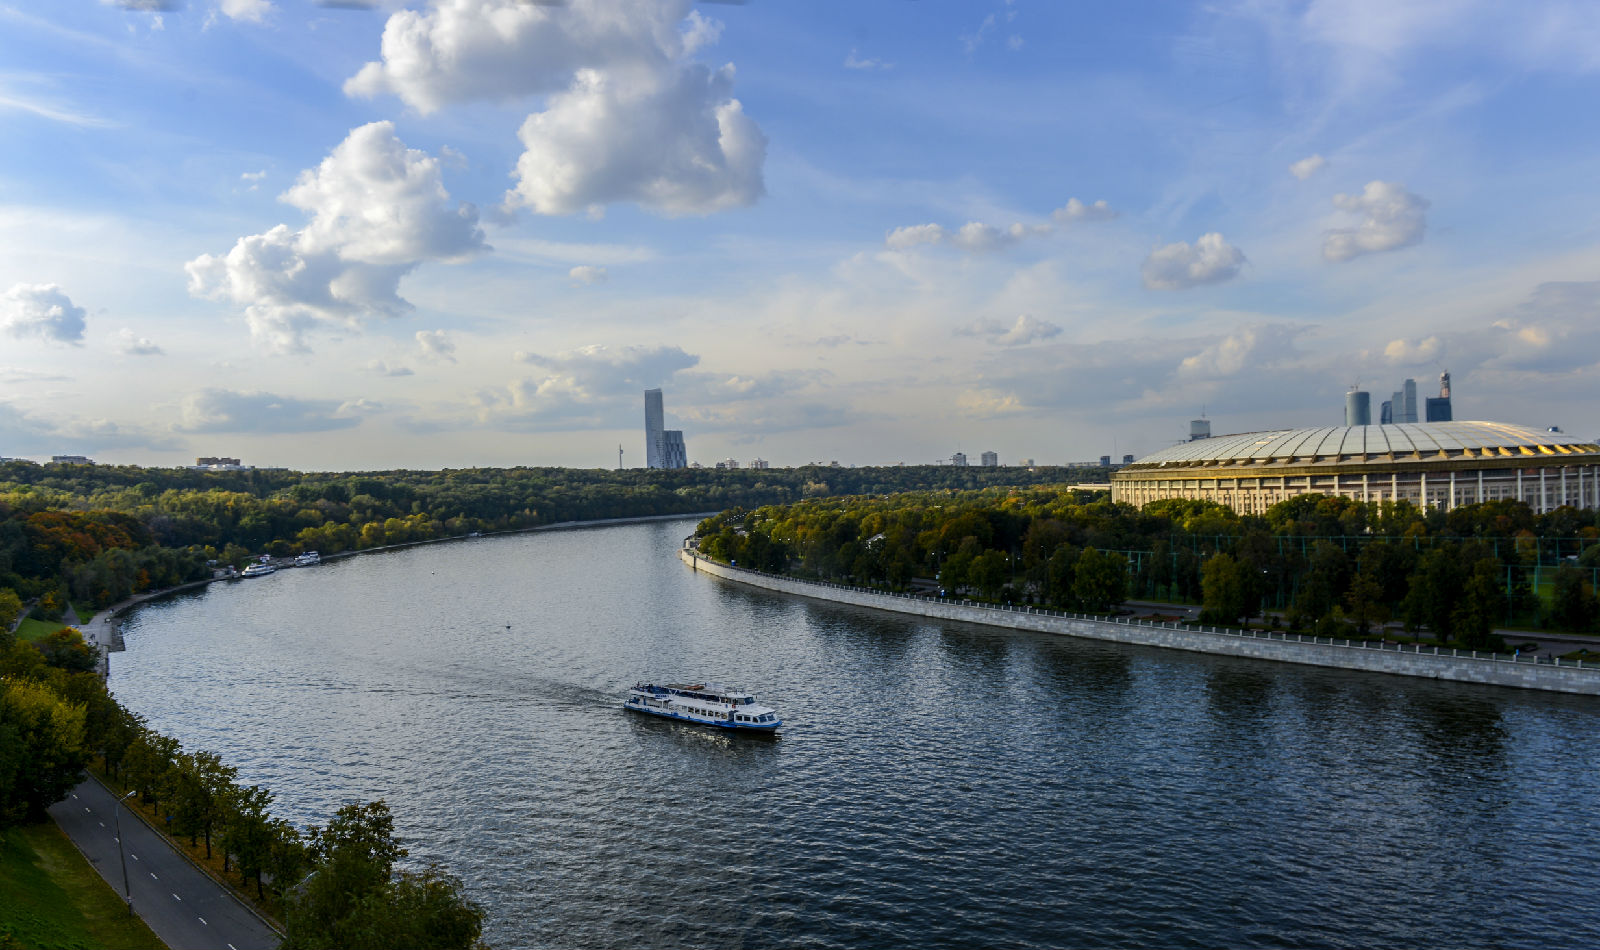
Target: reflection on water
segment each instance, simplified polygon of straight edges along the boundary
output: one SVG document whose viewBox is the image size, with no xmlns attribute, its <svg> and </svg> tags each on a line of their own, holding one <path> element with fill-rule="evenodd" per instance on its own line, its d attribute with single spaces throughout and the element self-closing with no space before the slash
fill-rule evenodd
<svg viewBox="0 0 1600 950">
<path fill-rule="evenodd" d="M 117 696 L 189 746 L 220 751 L 246 781 L 273 787 L 284 815 L 306 825 L 353 798 L 389 799 L 414 857 L 448 864 L 490 908 L 489 940 L 498 947 L 677 945 L 708 947 L 1398 946 L 1585 945 L 1600 937 L 1587 903 L 1600 881 L 1593 701 L 1407 679 L 1280 666 L 894 616 L 741 588 L 685 569 L 673 556 L 688 521 L 499 538 L 345 560 L 211 589 L 144 608 L 126 624 L 127 653 L 112 658 Z M 618 707 L 633 681 L 682 677 L 746 686 L 788 721 L 782 738 L 768 742 L 631 714 Z"/>
</svg>

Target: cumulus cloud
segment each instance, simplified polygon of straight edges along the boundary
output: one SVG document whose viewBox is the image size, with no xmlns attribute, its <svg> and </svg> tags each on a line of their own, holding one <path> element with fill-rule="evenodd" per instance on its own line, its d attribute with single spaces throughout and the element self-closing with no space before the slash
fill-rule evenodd
<svg viewBox="0 0 1600 950">
<path fill-rule="evenodd" d="M 0 296 L 0 328 L 9 336 L 20 339 L 33 338 L 51 342 L 81 345 L 84 336 L 86 311 L 75 305 L 57 284 L 24 284 L 18 283 Z"/>
<path fill-rule="evenodd" d="M 704 214 L 754 203 L 765 191 L 762 174 L 767 139 L 732 96 L 732 66 L 713 71 L 695 63 L 668 70 L 580 70 L 569 90 L 550 96 L 547 110 L 529 115 L 517 134 L 525 149 L 515 168 L 516 186 L 507 193 L 507 204 L 555 216 L 616 202 L 631 201 L 669 216 Z"/>
<path fill-rule="evenodd" d="M 1063 331 L 1059 325 L 1035 317 L 1030 314 L 1020 314 L 1014 323 L 1008 324 L 996 318 L 986 318 L 956 331 L 957 335 L 982 337 L 994 345 L 1009 346 L 1021 346 L 1055 337 Z"/>
<path fill-rule="evenodd" d="M 1240 249 L 1227 243 L 1220 233 L 1213 232 L 1202 235 L 1192 246 L 1186 242 L 1180 242 L 1157 248 L 1145 260 L 1141 269 L 1144 285 L 1147 289 L 1174 290 L 1223 282 L 1236 277 L 1246 260 Z"/>
<path fill-rule="evenodd" d="M 1437 336 L 1430 336 L 1419 340 L 1395 339 L 1386 344 L 1384 350 L 1384 359 L 1391 364 L 1411 364 L 1432 362 L 1438 359 L 1442 354 L 1444 347 L 1443 341 Z"/>
<path fill-rule="evenodd" d="M 970 222 L 953 231 L 936 224 L 915 225 L 896 228 L 886 236 L 885 243 L 890 249 L 903 250 L 922 245 L 944 244 L 972 253 L 980 253 L 998 250 L 1014 245 L 1027 238 L 1051 233 L 1049 225 L 1028 225 L 1018 222 L 1006 228 L 1001 228 L 979 222 Z"/>
<path fill-rule="evenodd" d="M 475 207 L 465 202 L 453 206 L 443 185 L 439 160 L 404 145 L 387 120 L 355 128 L 316 169 L 305 171 L 281 199 L 311 216 L 299 231 L 282 224 L 261 234 L 242 237 L 224 256 L 202 255 L 186 264 L 191 295 L 243 305 L 252 336 L 270 351 L 304 352 L 306 332 L 321 324 L 353 326 L 368 318 L 398 315 L 411 307 L 397 292 L 400 279 L 426 261 L 457 261 L 486 250 Z"/>
<path fill-rule="evenodd" d="M 381 359 L 370 361 L 367 365 L 368 371 L 380 376 L 391 377 L 402 377 L 414 375 L 414 371 L 407 366 L 396 364 L 391 364 Z"/>
<path fill-rule="evenodd" d="M 431 362 L 455 362 L 456 344 L 449 337 L 447 332 L 442 330 L 424 331 L 416 331 L 415 337 L 421 358 Z"/>
<path fill-rule="evenodd" d="M 208 388 L 188 395 L 181 401 L 179 431 L 193 433 L 243 433 L 276 434 L 317 432 L 349 428 L 359 424 L 359 418 L 338 415 L 341 403 L 333 400 L 309 400 L 283 396 L 261 391 L 243 392 L 213 388 Z"/>
<path fill-rule="evenodd" d="M 165 355 L 163 349 L 149 339 L 137 336 L 131 328 L 122 328 L 119 332 L 117 337 L 119 350 L 126 355 L 145 356 Z"/>
<path fill-rule="evenodd" d="M 264 22 L 266 16 L 274 11 L 274 6 L 271 0 L 219 0 L 217 11 L 233 20 L 260 23 Z"/>
<path fill-rule="evenodd" d="M 608 271 L 604 266 L 588 265 L 580 265 L 569 269 L 569 277 L 574 283 L 584 285 L 592 285 L 608 281 Z"/>
<path fill-rule="evenodd" d="M 517 186 L 507 194 L 507 204 L 546 214 L 567 214 L 618 201 L 631 201 L 667 215 L 702 214 L 753 203 L 764 193 L 765 137 L 732 95 L 733 67 L 712 70 L 689 59 L 717 40 L 722 25 L 691 10 L 691 0 L 577 0 L 559 5 L 509 0 L 439 0 L 426 11 L 399 10 L 386 22 L 379 61 L 368 63 L 344 85 L 348 95 L 393 94 L 424 114 L 456 102 L 513 99 L 533 94 L 548 94 L 545 110 L 529 116 L 518 133 L 526 151 L 516 166 Z"/>
<path fill-rule="evenodd" d="M 1289 167 L 1289 172 L 1300 181 L 1305 181 L 1325 166 L 1328 162 L 1319 154 L 1314 154 L 1308 157 L 1292 163 Z"/>
<path fill-rule="evenodd" d="M 1178 376 L 1186 378 L 1227 378 L 1248 370 L 1277 364 L 1297 356 L 1295 341 L 1305 328 L 1283 325 L 1267 324 L 1241 329 L 1207 345 L 1199 351 L 1182 359 L 1178 368 Z"/>
<path fill-rule="evenodd" d="M 1067 224 L 1079 221 L 1094 221 L 1109 220 L 1117 217 L 1119 213 L 1109 207 L 1108 203 L 1102 199 L 1089 204 L 1075 198 L 1070 198 L 1064 207 L 1054 210 L 1051 216 L 1057 224 Z"/>
<path fill-rule="evenodd" d="M 1368 183 L 1361 195 L 1337 194 L 1332 201 L 1339 209 L 1359 215 L 1363 218 L 1354 229 L 1333 229 L 1326 232 L 1323 247 L 1323 257 L 1330 262 L 1343 262 L 1364 254 L 1390 251 L 1420 243 L 1425 234 L 1427 201 L 1409 191 L 1400 183 L 1373 181 Z"/>
<path fill-rule="evenodd" d="M 481 420 L 501 427 L 521 430 L 568 429 L 624 424 L 634 416 L 641 390 L 662 386 L 676 373 L 699 364 L 699 357 L 674 346 L 629 346 L 616 349 L 596 344 L 553 355 L 524 352 L 515 353 L 515 360 L 541 369 L 543 373 L 514 381 L 503 390 L 488 390 L 478 394 Z"/>
</svg>

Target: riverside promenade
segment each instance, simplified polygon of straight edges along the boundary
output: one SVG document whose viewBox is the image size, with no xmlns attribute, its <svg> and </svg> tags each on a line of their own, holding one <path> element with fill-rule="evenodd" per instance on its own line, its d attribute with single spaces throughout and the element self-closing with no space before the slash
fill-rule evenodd
<svg viewBox="0 0 1600 950">
<path fill-rule="evenodd" d="M 734 582 L 803 597 L 906 614 L 1045 633 L 1246 658 L 1452 681 L 1585 695 L 1600 696 L 1600 663 L 1517 656 L 1439 647 L 1392 647 L 1367 641 L 1261 632 L 1064 612 L 1038 607 L 998 605 L 886 592 L 768 574 L 713 561 L 687 545 L 678 551 L 681 560 L 696 570 Z"/>
</svg>

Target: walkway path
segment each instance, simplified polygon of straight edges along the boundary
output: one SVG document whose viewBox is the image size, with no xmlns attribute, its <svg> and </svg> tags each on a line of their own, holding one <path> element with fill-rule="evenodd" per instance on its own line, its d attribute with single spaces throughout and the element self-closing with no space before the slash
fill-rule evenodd
<svg viewBox="0 0 1600 950">
<path fill-rule="evenodd" d="M 180 855 L 137 814 L 121 808 L 120 823 L 125 848 L 127 884 L 132 896 L 132 907 L 164 943 L 175 950 L 274 950 L 282 938 L 227 890 Z M 49 808 L 52 817 L 107 882 L 120 894 L 124 893 L 124 880 L 115 831 L 119 824 L 114 816 L 115 796 L 93 776 L 76 787 L 66 799 Z"/>
</svg>

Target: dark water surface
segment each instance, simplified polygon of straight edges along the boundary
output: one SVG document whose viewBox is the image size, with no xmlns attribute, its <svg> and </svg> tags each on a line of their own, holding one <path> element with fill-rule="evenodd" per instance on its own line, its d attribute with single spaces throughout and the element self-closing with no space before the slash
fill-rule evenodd
<svg viewBox="0 0 1600 950">
<path fill-rule="evenodd" d="M 190 748 L 212 749 L 278 795 L 277 812 L 303 826 L 351 799 L 388 799 L 415 858 L 444 862 L 491 911 L 486 938 L 497 947 L 698 947 L 1385 946 L 1559 947 L 1600 945 L 1600 783 L 1597 700 L 1200 656 L 913 619 L 780 597 L 692 573 L 672 555 L 691 520 L 484 539 L 363 557 L 222 585 L 143 608 L 126 625 L 127 652 L 111 659 L 116 696 Z M 682 677 L 742 684 L 778 708 L 790 725 L 776 742 L 732 737 L 622 712 L 622 691 L 636 679 Z"/>
</svg>

